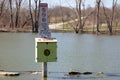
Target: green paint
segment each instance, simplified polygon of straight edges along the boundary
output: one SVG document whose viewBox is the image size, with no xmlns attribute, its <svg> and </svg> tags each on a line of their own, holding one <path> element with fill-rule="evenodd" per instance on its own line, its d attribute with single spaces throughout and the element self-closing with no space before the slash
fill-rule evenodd
<svg viewBox="0 0 120 80">
<path fill-rule="evenodd" d="M 36 54 L 37 62 L 55 62 L 57 59 L 57 42 L 53 42 L 55 41 L 51 42 L 37 42 L 36 41 L 37 45 L 36 49 L 37 47 L 36 51 Z"/>
</svg>

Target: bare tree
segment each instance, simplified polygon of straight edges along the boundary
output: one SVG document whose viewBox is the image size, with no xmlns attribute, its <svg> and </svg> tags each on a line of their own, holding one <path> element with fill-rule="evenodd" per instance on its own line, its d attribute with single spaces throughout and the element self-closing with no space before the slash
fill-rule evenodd
<svg viewBox="0 0 120 80">
<path fill-rule="evenodd" d="M 97 28 L 96 26 L 97 30 L 97 33 L 100 32 L 99 29 L 100 20 L 99 22 L 100 19 L 100 6 L 101 0 L 96 0 L 97 6 Z"/>
<path fill-rule="evenodd" d="M 28 26 L 32 24 L 29 24 L 31 22 L 31 17 L 30 17 L 29 10 L 28 9 L 21 9 L 21 16 L 20 16 L 21 18 L 20 19 L 21 19 L 21 28 L 25 28 L 25 25 L 28 25 Z M 28 24 L 29 24 L 29 25 Z"/>
<path fill-rule="evenodd" d="M 6 0 L 2 0 L 1 2 L 0 0 L 0 18 L 3 12 L 5 1 Z"/>
<path fill-rule="evenodd" d="M 35 19 L 34 24 L 35 31 L 33 32 L 38 32 L 38 13 L 37 12 L 39 11 L 38 8 L 39 10 L 38 5 L 38 0 L 34 0 L 35 4 L 35 12 L 34 10 L 35 17 L 34 15 Z M 39 4 L 40 4 L 40 3 L 39 2 Z"/>
<path fill-rule="evenodd" d="M 115 27 L 115 32 L 116 30 L 120 24 L 120 15 L 119 17 L 120 13 L 120 5 L 119 3 L 116 7 L 115 12 L 115 14 L 114 19 L 115 17 L 114 21 Z"/>
<path fill-rule="evenodd" d="M 32 32 L 38 32 L 39 19 L 39 15 L 40 9 L 39 11 L 40 1 L 42 0 L 37 1 L 39 0 L 34 0 L 35 4 L 35 6 L 34 15 L 31 8 L 32 7 L 31 4 L 31 0 L 29 0 L 29 7 L 31 19 L 32 25 Z"/>
<path fill-rule="evenodd" d="M 102 2 L 103 6 L 104 12 L 106 19 L 107 24 L 109 31 L 110 35 L 112 35 L 112 31 L 113 23 L 114 19 L 115 9 L 117 2 L 117 0 L 113 0 L 112 7 L 112 11 L 110 16 L 108 16 L 108 13 L 107 15 L 106 10 L 104 4 Z"/>
<path fill-rule="evenodd" d="M 76 0 L 76 10 L 78 19 L 78 23 L 74 29 L 76 33 L 83 33 L 83 31 L 86 21 L 90 15 L 94 13 L 94 10 L 87 14 L 86 15 L 85 8 L 85 0 Z M 82 7 L 83 5 L 83 9 L 82 11 Z"/>
<path fill-rule="evenodd" d="M 16 14 L 15 21 L 15 25 L 16 29 L 18 27 L 20 27 L 19 20 L 20 13 L 20 9 L 22 1 L 23 0 L 16 0 Z"/>
<path fill-rule="evenodd" d="M 14 28 L 13 15 L 13 11 L 12 4 L 12 0 L 9 0 L 10 8 L 10 28 L 14 29 L 12 28 Z"/>
<path fill-rule="evenodd" d="M 32 27 L 32 32 L 34 32 L 34 25 L 33 27 L 34 24 L 32 11 L 31 6 L 32 8 L 31 4 L 31 0 L 29 0 L 29 7 L 31 19 Z"/>
<path fill-rule="evenodd" d="M 62 23 L 63 29 L 64 31 L 64 19 L 63 12 L 61 4 L 61 0 L 60 1 L 60 8 L 61 18 L 63 25 Z"/>
<path fill-rule="evenodd" d="M 79 33 L 79 31 L 82 32 L 83 30 L 82 21 L 81 17 L 82 17 L 81 4 L 82 6 L 82 0 L 76 0 L 76 10 L 78 18 L 78 22 L 79 22 L 77 25 L 76 29 L 75 30 L 76 33 Z"/>
</svg>

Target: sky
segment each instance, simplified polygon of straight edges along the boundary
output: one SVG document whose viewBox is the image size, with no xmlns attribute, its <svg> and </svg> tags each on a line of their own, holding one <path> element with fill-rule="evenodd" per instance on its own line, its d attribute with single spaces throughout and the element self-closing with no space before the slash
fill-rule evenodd
<svg viewBox="0 0 120 80">
<path fill-rule="evenodd" d="M 41 0 L 41 2 L 43 2 L 48 3 L 49 7 L 53 7 L 57 5 L 60 5 L 68 7 L 75 7 L 75 0 Z M 95 5 L 96 0 L 85 0 L 85 4 L 86 2 L 85 6 L 88 7 L 94 7 Z M 106 7 L 111 7 L 112 5 L 112 0 L 102 0 L 104 3 Z M 120 0 L 118 0 L 118 3 L 120 3 Z"/>
</svg>

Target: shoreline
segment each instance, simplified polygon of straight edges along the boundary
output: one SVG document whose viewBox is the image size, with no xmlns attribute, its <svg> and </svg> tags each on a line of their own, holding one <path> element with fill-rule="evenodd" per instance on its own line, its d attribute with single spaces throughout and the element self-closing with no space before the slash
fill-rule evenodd
<svg viewBox="0 0 120 80">
<path fill-rule="evenodd" d="M 0 33 L 4 32 L 3 33 L 5 32 L 6 33 L 33 33 L 32 30 L 24 30 L 16 29 L 10 30 L 4 29 L 0 29 Z M 83 31 L 83 33 L 77 33 L 80 34 L 90 34 L 103 35 L 110 35 L 109 32 L 110 31 L 101 31 L 98 33 L 95 32 L 97 31 Z M 75 33 L 74 30 L 70 30 L 56 29 L 51 29 L 50 28 L 51 32 L 55 32 L 55 33 L 59 32 L 66 33 L 68 32 Z M 113 30 L 112 36 L 113 35 L 120 35 L 120 30 Z"/>
</svg>

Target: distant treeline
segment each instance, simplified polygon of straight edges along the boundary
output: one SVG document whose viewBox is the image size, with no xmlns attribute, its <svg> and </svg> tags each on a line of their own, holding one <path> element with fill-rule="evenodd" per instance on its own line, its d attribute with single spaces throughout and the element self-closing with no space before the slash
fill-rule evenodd
<svg viewBox="0 0 120 80">
<path fill-rule="evenodd" d="M 99 27 L 104 24 L 105 25 L 107 26 L 110 33 L 111 34 L 112 34 L 113 28 L 115 25 L 116 27 L 120 25 L 120 4 L 117 3 L 117 0 L 113 0 L 112 7 L 110 8 L 105 7 L 104 2 L 103 4 L 102 0 L 96 0 L 96 6 L 94 7 L 90 7 L 90 6 L 86 8 L 85 2 L 82 2 L 82 0 L 75 0 L 76 2 L 76 7 L 72 8 L 73 7 L 64 7 L 60 5 L 61 6 L 55 6 L 51 8 L 49 8 L 48 15 L 49 23 L 55 23 L 64 22 L 62 23 L 68 22 L 68 24 L 71 24 L 68 26 L 70 26 L 74 29 L 76 33 L 80 33 L 84 32 L 84 27 L 87 26 L 91 25 L 95 26 L 96 30 L 98 33 L 100 32 Z M 30 29 L 34 32 L 38 32 L 39 16 L 39 6 L 40 0 L 0 0 L 0 27 L 5 27 L 13 29 L 18 28 L 23 28 L 23 29 L 29 26 L 30 26 Z M 74 21 L 71 23 L 69 23 L 72 19 Z M 25 4 L 26 3 L 28 4 Z"/>
</svg>

